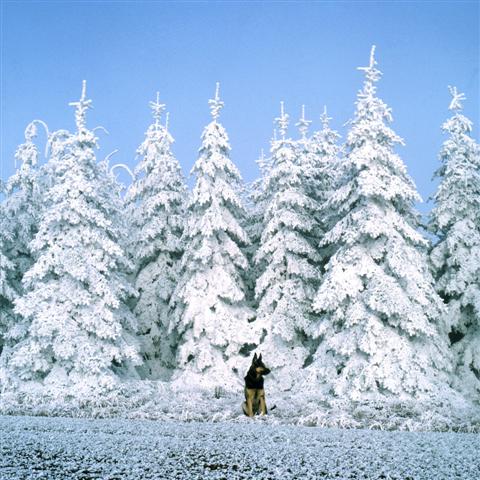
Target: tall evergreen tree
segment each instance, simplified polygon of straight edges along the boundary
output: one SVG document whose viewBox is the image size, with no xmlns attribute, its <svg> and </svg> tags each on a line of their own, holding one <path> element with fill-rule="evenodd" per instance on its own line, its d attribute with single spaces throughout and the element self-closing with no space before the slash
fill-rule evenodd
<svg viewBox="0 0 480 480">
<path fill-rule="evenodd" d="M 336 212 L 328 209 L 328 200 L 331 194 L 335 191 L 340 180 L 338 176 L 342 148 L 339 144 L 340 135 L 330 127 L 330 119 L 325 105 L 323 112 L 320 117 L 322 129 L 315 132 L 310 138 L 308 142 L 307 159 L 310 158 L 312 164 L 309 166 L 310 190 L 310 194 L 316 201 L 319 208 L 317 215 L 317 219 L 322 236 L 327 232 L 336 220 Z M 328 252 L 323 252 L 323 263 L 328 257 Z"/>
<path fill-rule="evenodd" d="M 303 171 L 301 189 L 311 202 L 306 213 L 311 217 L 311 228 L 305 234 L 305 238 L 316 251 L 318 255 L 314 263 L 319 276 L 310 283 L 315 293 L 321 283 L 322 268 L 326 263 L 329 257 L 329 248 L 321 245 L 323 237 L 332 221 L 332 212 L 327 209 L 327 199 L 336 186 L 335 180 L 337 173 L 339 148 L 338 141 L 339 135 L 329 127 L 329 118 L 325 108 L 321 116 L 322 130 L 314 132 L 312 136 L 308 135 L 311 122 L 305 118 L 305 106 L 302 104 L 302 114 L 296 125 L 299 129 L 300 137 L 295 143 L 297 162 Z M 306 335 L 303 342 L 310 354 L 305 361 L 305 366 L 309 365 L 312 360 L 312 355 L 317 349 L 319 340 L 316 331 L 317 318 L 310 305 L 309 320 L 302 331 Z"/>
<path fill-rule="evenodd" d="M 138 361 L 136 348 L 129 332 L 135 328 L 135 320 L 124 302 L 126 296 L 135 293 L 122 271 L 128 267 L 128 261 L 117 240 L 121 235 L 114 220 L 120 215 L 118 198 L 104 187 L 109 184 L 103 177 L 106 171 L 97 165 L 94 151 L 98 141 L 86 125 L 86 114 L 92 102 L 86 99 L 86 85 L 84 81 L 80 101 L 69 104 L 75 107 L 77 132 L 73 136 L 62 135 L 62 144 L 54 151 L 60 155 L 49 159 L 55 178 L 45 196 L 47 207 L 32 245 L 37 260 L 24 277 L 25 294 L 15 301 L 15 312 L 23 317 L 27 325 L 27 334 L 14 348 L 8 367 L 11 373 L 10 380 L 46 380 L 83 387 L 108 387 L 115 379 L 112 368 Z"/>
<path fill-rule="evenodd" d="M 37 123 L 31 122 L 25 130 L 25 142 L 18 147 L 15 156 L 16 164 L 20 164 L 17 170 L 10 178 L 4 188 L 5 199 L 2 204 L 2 213 L 0 219 L 1 265 L 0 314 L 0 354 L 3 344 L 11 346 L 23 335 L 22 322 L 14 312 L 13 300 L 22 294 L 22 279 L 26 271 L 32 266 L 34 259 L 30 245 L 38 229 L 38 224 L 42 209 L 42 183 L 38 166 L 38 150 L 33 140 L 37 135 Z"/>
<path fill-rule="evenodd" d="M 248 270 L 248 262 L 242 248 L 249 242 L 242 224 L 245 211 L 240 199 L 241 181 L 240 173 L 229 157 L 230 147 L 225 129 L 217 120 L 223 104 L 219 97 L 218 83 L 215 98 L 209 102 L 213 119 L 204 129 L 198 158 L 191 172 L 197 177 L 188 208 L 188 218 L 185 233 L 185 251 L 182 261 L 182 274 L 172 304 L 176 311 L 171 327 L 181 335 L 177 358 L 181 370 L 179 382 L 194 382 L 207 386 L 214 384 L 228 389 L 236 387 L 239 376 L 235 370 L 241 363 L 241 354 L 245 345 L 255 341 L 250 321 L 254 314 L 248 306 L 246 296 L 245 274 Z"/>
<path fill-rule="evenodd" d="M 15 316 L 13 311 L 14 305 L 13 303 L 18 294 L 15 288 L 15 266 L 9 255 L 9 244 L 13 241 L 12 232 L 12 228 L 7 216 L 5 205 L 5 201 L 0 203 L 0 358 L 7 342 L 6 334 L 12 327 L 15 321 Z M 0 195 L 5 194 L 5 187 L 2 181 L 0 185 Z M 0 376 L 0 384 L 2 383 Z"/>
<path fill-rule="evenodd" d="M 369 66 L 358 68 L 365 72 L 365 81 L 356 101 L 356 110 L 347 139 L 346 156 L 342 162 L 341 182 L 327 205 L 339 215 L 338 221 L 324 237 L 323 244 L 333 246 L 333 254 L 327 264 L 322 284 L 315 298 L 314 307 L 321 317 L 315 332 L 321 341 L 310 368 L 312 384 L 324 383 L 328 392 L 354 399 L 382 396 L 419 396 L 445 384 L 451 367 L 445 339 L 445 326 L 439 322 L 443 309 L 441 300 L 435 292 L 426 257 L 427 242 L 418 231 L 419 217 L 412 204 L 421 199 L 402 161 L 393 148 L 404 141 L 387 125 L 392 121 L 390 108 L 376 96 L 376 83 L 382 74 L 377 68 L 372 46 Z"/>
<path fill-rule="evenodd" d="M 281 116 L 276 119 L 280 138 L 272 142 L 271 153 L 271 165 L 265 187 L 268 192 L 268 201 L 264 214 L 264 229 L 262 233 L 260 247 L 256 256 L 256 262 L 264 265 L 264 270 L 256 282 L 256 293 L 259 304 L 257 312 L 256 326 L 263 331 L 263 339 L 260 348 L 272 367 L 278 388 L 289 389 L 292 385 L 292 380 L 303 366 L 309 354 L 308 350 L 304 345 L 304 333 L 311 321 L 311 300 L 315 291 L 315 283 L 319 277 L 318 262 L 320 258 L 316 249 L 311 243 L 311 238 L 315 238 L 317 225 L 312 212 L 316 210 L 316 205 L 305 191 L 304 181 L 306 173 L 305 166 L 298 160 L 295 142 L 286 136 L 288 125 L 288 117 L 281 102 Z"/>
<path fill-rule="evenodd" d="M 181 238 L 184 226 L 184 219 L 186 203 L 186 187 L 179 163 L 171 152 L 171 146 L 174 141 L 166 126 L 160 124 L 161 116 L 165 106 L 159 102 L 158 92 L 156 102 L 149 102 L 153 112 L 154 122 L 147 130 L 144 141 L 137 150 L 137 154 L 141 159 L 135 170 L 135 180 L 127 194 L 127 201 L 131 226 L 131 241 L 129 249 L 136 263 L 136 285 L 139 295 L 134 311 L 139 325 L 140 352 L 143 356 L 145 363 L 142 369 L 148 377 L 155 378 L 174 366 L 175 356 L 175 337 L 168 333 L 170 313 L 169 304 L 178 279 L 180 260 L 183 248 Z"/>
<path fill-rule="evenodd" d="M 260 157 L 256 160 L 260 173 L 260 177 L 254 180 L 247 188 L 246 202 L 247 216 L 245 228 L 250 241 L 246 249 L 246 253 L 250 267 L 247 284 L 249 302 L 255 310 L 258 306 L 255 299 L 255 284 L 257 279 L 264 267 L 255 261 L 255 256 L 259 247 L 264 225 L 264 213 L 268 200 L 268 192 L 266 189 L 266 180 L 270 166 L 270 158 L 266 158 L 262 148 Z"/>
<path fill-rule="evenodd" d="M 457 373 L 455 382 L 459 388 L 465 388 L 480 394 L 480 147 L 471 136 L 472 122 L 462 114 L 462 101 L 466 98 L 454 87 L 449 87 L 453 98 L 449 107 L 453 114 L 442 126 L 444 133 L 449 136 L 441 148 L 440 155 L 441 166 L 435 173 L 441 180 L 434 198 L 435 205 L 430 218 L 430 230 L 438 237 L 438 241 L 432 250 L 430 256 L 436 280 L 437 290 L 448 306 L 447 320 L 453 330 L 451 337 L 454 343 L 453 347 L 457 363 Z"/>
</svg>

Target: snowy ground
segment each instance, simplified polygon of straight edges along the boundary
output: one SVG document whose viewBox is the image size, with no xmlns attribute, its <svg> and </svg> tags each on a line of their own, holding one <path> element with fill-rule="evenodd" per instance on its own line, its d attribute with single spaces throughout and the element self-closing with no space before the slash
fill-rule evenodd
<svg viewBox="0 0 480 480">
<path fill-rule="evenodd" d="M 322 478 L 359 479 L 478 479 L 480 475 L 480 436 L 476 434 L 452 433 L 390 432 L 363 430 L 343 430 L 267 424 L 260 418 L 243 423 L 192 423 L 110 419 L 84 419 L 1 416 L 0 421 L 0 479 L 86 479 L 212 479 L 318 479 Z"/>
</svg>

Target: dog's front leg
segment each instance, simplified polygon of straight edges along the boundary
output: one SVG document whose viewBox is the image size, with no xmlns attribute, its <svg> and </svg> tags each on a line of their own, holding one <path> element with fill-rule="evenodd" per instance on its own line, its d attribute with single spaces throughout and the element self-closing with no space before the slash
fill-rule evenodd
<svg viewBox="0 0 480 480">
<path fill-rule="evenodd" d="M 265 391 L 262 389 L 259 394 L 260 406 L 260 410 L 262 415 L 266 415 L 267 414 L 267 410 L 265 396 Z"/>
<path fill-rule="evenodd" d="M 253 417 L 253 401 L 255 393 L 255 390 L 250 389 L 246 389 L 246 398 L 247 414 L 249 417 Z"/>
</svg>

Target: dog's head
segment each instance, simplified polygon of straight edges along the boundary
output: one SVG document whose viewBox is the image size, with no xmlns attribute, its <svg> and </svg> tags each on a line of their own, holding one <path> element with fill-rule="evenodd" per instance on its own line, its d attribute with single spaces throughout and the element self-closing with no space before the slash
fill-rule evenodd
<svg viewBox="0 0 480 480">
<path fill-rule="evenodd" d="M 257 358 L 257 354 L 255 352 L 252 362 L 251 368 L 254 369 L 255 373 L 258 375 L 266 375 L 270 373 L 270 369 L 266 367 L 264 363 L 263 362 L 261 353 Z"/>
</svg>

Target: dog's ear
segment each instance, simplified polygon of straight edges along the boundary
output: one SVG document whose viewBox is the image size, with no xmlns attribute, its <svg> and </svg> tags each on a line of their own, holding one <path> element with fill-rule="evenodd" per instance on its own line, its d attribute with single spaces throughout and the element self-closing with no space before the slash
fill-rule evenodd
<svg viewBox="0 0 480 480">
<path fill-rule="evenodd" d="M 259 361 L 263 360 L 262 359 L 262 354 L 260 354 L 258 358 Z"/>
<path fill-rule="evenodd" d="M 253 362 L 257 361 L 257 354 L 255 353 L 253 358 Z"/>
</svg>

